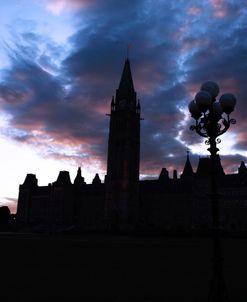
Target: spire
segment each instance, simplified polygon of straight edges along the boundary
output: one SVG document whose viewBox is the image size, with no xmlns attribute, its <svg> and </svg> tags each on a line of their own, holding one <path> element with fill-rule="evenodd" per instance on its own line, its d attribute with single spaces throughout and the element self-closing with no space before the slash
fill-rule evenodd
<svg viewBox="0 0 247 302">
<path fill-rule="evenodd" d="M 244 161 L 241 161 L 240 167 L 238 169 L 238 173 L 241 174 L 247 173 L 247 169 L 245 165 Z"/>
<path fill-rule="evenodd" d="M 77 176 L 80 177 L 81 177 L 81 167 L 79 167 L 77 171 Z"/>
<path fill-rule="evenodd" d="M 169 178 L 169 174 L 166 168 L 162 168 L 161 172 L 159 176 L 159 180 L 164 181 L 164 180 L 168 180 Z"/>
<path fill-rule="evenodd" d="M 130 62 L 128 58 L 125 61 L 125 63 L 124 68 L 122 73 L 120 82 L 118 90 L 118 93 L 121 98 L 127 98 L 135 93 L 131 70 L 130 66 Z"/>
<path fill-rule="evenodd" d="M 97 172 L 92 182 L 92 184 L 98 184 L 96 185 L 101 184 L 101 181 L 99 176 Z"/>
<path fill-rule="evenodd" d="M 190 161 L 189 154 L 189 150 L 187 150 L 187 157 L 185 165 L 183 171 L 182 175 L 183 177 L 186 176 L 193 176 L 194 174 Z"/>
<path fill-rule="evenodd" d="M 75 178 L 74 183 L 76 185 L 81 185 L 85 184 L 84 177 L 81 176 L 81 167 L 79 167 L 77 171 L 77 174 Z"/>
</svg>

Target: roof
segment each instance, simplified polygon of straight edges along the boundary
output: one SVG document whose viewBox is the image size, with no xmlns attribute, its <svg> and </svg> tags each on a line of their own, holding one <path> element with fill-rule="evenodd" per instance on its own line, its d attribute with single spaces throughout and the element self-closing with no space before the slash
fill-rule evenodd
<svg viewBox="0 0 247 302">
<path fill-rule="evenodd" d="M 190 161 L 189 156 L 189 154 L 187 154 L 187 157 L 185 165 L 183 170 L 182 177 L 187 176 L 193 176 L 194 174 Z"/>
</svg>

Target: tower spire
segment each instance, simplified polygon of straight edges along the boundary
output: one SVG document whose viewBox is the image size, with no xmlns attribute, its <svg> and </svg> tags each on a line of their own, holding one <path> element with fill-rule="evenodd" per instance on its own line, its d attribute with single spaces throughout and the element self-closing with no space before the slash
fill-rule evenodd
<svg viewBox="0 0 247 302">
<path fill-rule="evenodd" d="M 130 62 L 128 58 L 125 61 L 124 67 L 121 78 L 118 89 L 119 94 L 120 93 L 126 92 L 130 92 L 132 93 L 135 91 L 133 82 L 132 75 L 130 67 Z"/>
</svg>

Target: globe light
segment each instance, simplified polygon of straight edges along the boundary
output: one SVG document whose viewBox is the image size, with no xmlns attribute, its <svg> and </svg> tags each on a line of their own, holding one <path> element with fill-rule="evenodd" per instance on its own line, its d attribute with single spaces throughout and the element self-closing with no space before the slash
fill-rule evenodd
<svg viewBox="0 0 247 302">
<path fill-rule="evenodd" d="M 221 105 L 223 110 L 226 114 L 230 114 L 233 111 L 236 104 L 236 99 L 234 95 L 230 93 L 226 93 L 221 96 L 219 101 Z"/>
<path fill-rule="evenodd" d="M 198 106 L 199 110 L 205 113 L 209 108 L 212 102 L 212 98 L 209 92 L 201 90 L 201 91 L 198 92 L 195 97 L 195 101 Z"/>
<path fill-rule="evenodd" d="M 208 81 L 203 84 L 202 85 L 200 89 L 200 90 L 205 91 L 206 91 L 212 96 L 213 100 L 216 98 L 219 93 L 219 88 L 218 84 L 212 81 Z"/>
<path fill-rule="evenodd" d="M 193 100 L 189 103 L 188 107 L 192 117 L 197 120 L 198 119 L 200 118 L 202 114 L 194 100 Z"/>
</svg>

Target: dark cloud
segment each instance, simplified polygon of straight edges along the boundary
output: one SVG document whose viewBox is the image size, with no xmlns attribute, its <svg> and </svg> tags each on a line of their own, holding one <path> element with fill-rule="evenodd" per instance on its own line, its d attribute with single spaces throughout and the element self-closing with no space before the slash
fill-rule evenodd
<svg viewBox="0 0 247 302">
<path fill-rule="evenodd" d="M 30 58 L 26 55 L 29 51 L 26 47 L 24 53 L 22 45 L 17 45 L 15 51 L 10 53 L 12 60 L 12 68 L 5 71 L 5 75 L 4 82 L 0 84 L 1 110 L 12 115 L 11 126 L 15 129 L 8 131 L 12 138 L 21 142 L 25 142 L 40 147 L 40 145 L 45 144 L 50 140 L 51 143 L 63 142 L 72 146 L 82 146 L 81 151 L 84 150 L 83 145 L 91 144 L 93 156 L 97 156 L 106 150 L 104 146 L 95 148 L 95 144 L 101 146 L 104 139 L 102 133 L 106 127 L 107 119 L 95 110 L 93 96 L 77 93 L 73 86 L 73 91 L 66 91 L 65 85 L 68 81 L 62 76 L 58 76 L 48 72 L 40 63 L 38 58 Z M 30 47 L 34 48 L 38 47 L 34 41 Z M 87 147 L 87 153 L 91 149 Z M 60 148 L 64 149 L 61 143 Z M 96 119 L 97 123 L 93 123 Z"/>
<path fill-rule="evenodd" d="M 99 1 L 95 0 L 89 3 L 85 1 L 75 1 L 71 2 L 77 9 L 74 13 L 78 29 L 68 41 L 70 45 L 69 51 L 62 47 L 30 30 L 23 33 L 9 50 L 12 66 L 5 73 L 0 85 L 1 110 L 12 115 L 11 126 L 16 130 L 11 133 L 13 139 L 37 146 L 49 144 L 61 149 L 65 146 L 77 148 L 74 156 L 46 149 L 49 156 L 70 158 L 78 162 L 86 156 L 102 161 L 102 168 L 105 167 L 108 128 L 109 122 L 105 114 L 109 109 L 110 100 L 118 85 L 126 53 L 127 44 L 131 43 L 130 56 L 136 91 L 141 100 L 143 117 L 141 142 L 142 150 L 142 174 L 158 173 L 161 167 L 166 166 L 182 170 L 186 155 L 187 146 L 198 142 L 202 139 L 188 130 L 193 121 L 187 118 L 184 109 L 205 80 L 215 80 L 221 86 L 221 92 L 234 92 L 238 100 L 235 116 L 239 123 L 230 130 L 239 135 L 234 148 L 245 150 L 247 146 L 245 121 L 246 111 L 245 100 L 246 92 L 245 75 L 247 70 L 246 55 L 247 41 L 245 33 L 247 16 L 242 0 L 237 3 L 230 1 L 120 1 Z M 239 161 L 241 156 L 234 156 L 223 160 L 231 167 L 234 161 Z M 55 6 L 58 1 L 51 1 Z M 192 162 L 196 161 L 192 155 Z"/>
</svg>

